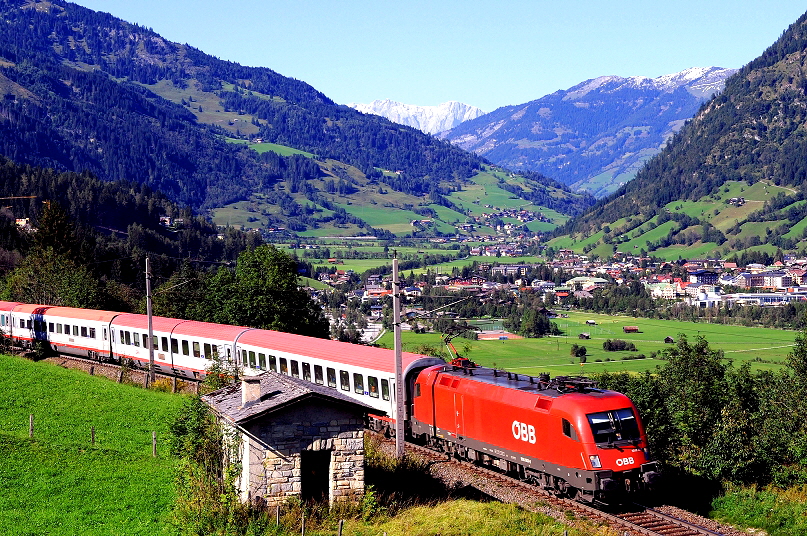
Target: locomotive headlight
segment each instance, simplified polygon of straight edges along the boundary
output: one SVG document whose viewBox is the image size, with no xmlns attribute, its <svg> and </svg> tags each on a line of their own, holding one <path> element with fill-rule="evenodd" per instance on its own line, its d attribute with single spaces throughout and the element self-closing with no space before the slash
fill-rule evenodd
<svg viewBox="0 0 807 536">
<path fill-rule="evenodd" d="M 602 466 L 598 455 L 591 455 L 589 456 L 590 462 L 593 468 L 601 468 Z"/>
</svg>

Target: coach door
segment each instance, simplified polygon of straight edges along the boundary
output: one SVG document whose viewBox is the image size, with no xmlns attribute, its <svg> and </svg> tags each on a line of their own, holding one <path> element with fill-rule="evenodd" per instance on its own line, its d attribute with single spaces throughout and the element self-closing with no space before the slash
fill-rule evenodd
<svg viewBox="0 0 807 536">
<path fill-rule="evenodd" d="M 464 436 L 464 421 L 463 398 L 462 394 L 454 393 L 454 403 L 455 425 L 455 431 L 456 437 L 460 438 Z"/>
</svg>

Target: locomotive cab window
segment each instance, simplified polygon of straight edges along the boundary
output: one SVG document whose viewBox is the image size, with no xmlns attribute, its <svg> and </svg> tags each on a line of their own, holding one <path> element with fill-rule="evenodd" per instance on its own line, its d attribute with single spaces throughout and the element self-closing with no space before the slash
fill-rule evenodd
<svg viewBox="0 0 807 536">
<path fill-rule="evenodd" d="M 634 442 L 640 440 L 639 430 L 637 420 L 631 408 L 622 409 L 595 413 L 587 415 L 596 444 L 604 446 L 610 445 L 616 442 Z"/>
<path fill-rule="evenodd" d="M 566 419 L 562 419 L 562 430 L 564 435 L 576 441 L 579 440 L 576 432 L 570 421 Z"/>
<path fill-rule="evenodd" d="M 323 370 L 322 366 L 318 365 L 314 365 L 314 379 L 315 383 L 322 385 L 324 383 L 323 378 Z"/>
</svg>

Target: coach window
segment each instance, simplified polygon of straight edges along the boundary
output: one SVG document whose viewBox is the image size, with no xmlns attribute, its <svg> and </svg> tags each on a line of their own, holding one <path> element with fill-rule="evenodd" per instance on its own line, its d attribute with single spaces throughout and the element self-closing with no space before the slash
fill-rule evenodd
<svg viewBox="0 0 807 536">
<path fill-rule="evenodd" d="M 107 328 L 103 328 L 103 340 L 106 341 L 108 337 L 108 335 Z"/>
<path fill-rule="evenodd" d="M 75 336 L 79 336 L 79 326 L 75 325 L 73 325 L 73 335 Z"/>
<path fill-rule="evenodd" d="M 113 329 L 112 328 L 110 332 L 111 336 L 111 342 L 114 343 L 115 343 L 115 330 Z"/>
<path fill-rule="evenodd" d="M 50 333 L 54 333 L 55 331 L 55 327 L 53 322 L 50 322 L 48 325 L 48 330 Z"/>
<path fill-rule="evenodd" d="M 566 419 L 562 419 L 562 430 L 564 435 L 576 441 L 579 440 L 575 430 L 570 421 Z"/>
<path fill-rule="evenodd" d="M 266 358 L 265 354 L 261 353 L 258 353 L 258 365 L 261 370 L 266 370 Z"/>
<path fill-rule="evenodd" d="M 24 329 L 25 327 L 25 321 L 24 319 L 20 319 L 19 324 L 20 322 L 20 326 L 19 327 Z"/>
<path fill-rule="evenodd" d="M 148 335 L 149 334 L 145 333 L 143 334 L 142 335 L 142 345 L 144 348 L 148 348 Z"/>
<path fill-rule="evenodd" d="M 280 372 L 288 375 L 288 366 L 287 359 L 285 358 L 280 358 Z"/>
<path fill-rule="evenodd" d="M 364 394 L 364 386 L 363 375 L 356 373 L 354 373 L 353 376 L 354 388 L 354 392 L 358 394 Z"/>
<path fill-rule="evenodd" d="M 62 330 L 63 328 L 61 323 L 57 323 L 56 326 L 56 333 L 58 334 L 62 334 Z"/>
<path fill-rule="evenodd" d="M 81 326 L 80 331 L 81 329 L 81 336 L 86 338 L 87 336 L 88 338 L 88 330 L 86 326 Z"/>
<path fill-rule="evenodd" d="M 130 345 L 132 344 L 131 339 L 131 335 L 129 331 L 125 331 L 124 333 L 123 331 L 125 343 L 126 345 Z"/>
<path fill-rule="evenodd" d="M 96 332 L 95 328 L 89 328 L 89 338 L 96 338 Z"/>
<path fill-rule="evenodd" d="M 190 355 L 190 351 L 189 344 L 187 340 L 183 340 L 181 341 L 182 349 L 182 355 L 188 356 Z"/>
<path fill-rule="evenodd" d="M 340 369 L 340 386 L 342 390 L 349 391 L 350 389 L 349 373 L 346 371 L 341 371 Z"/>
<path fill-rule="evenodd" d="M 381 390 L 382 398 L 385 400 L 389 400 L 390 396 L 389 381 L 385 379 L 381 379 Z"/>
<path fill-rule="evenodd" d="M 168 352 L 168 338 L 166 337 L 161 337 L 161 341 L 162 349 L 163 352 Z"/>
<path fill-rule="evenodd" d="M 331 368 L 327 368 L 327 383 L 328 387 L 335 388 L 336 388 L 336 374 L 335 369 Z"/>
<path fill-rule="evenodd" d="M 193 343 L 193 355 L 196 359 L 197 358 L 201 357 L 201 354 L 200 343 L 195 341 Z"/>
<path fill-rule="evenodd" d="M 273 371 L 277 372 L 277 361 L 275 356 L 271 355 L 269 355 L 269 368 Z"/>
<path fill-rule="evenodd" d="M 218 359 L 219 355 L 218 350 L 218 346 L 216 345 L 211 345 L 212 353 L 210 357 L 212 359 Z"/>
<path fill-rule="evenodd" d="M 204 343 L 204 357 L 208 359 L 210 359 L 212 354 L 211 353 L 211 345 L 208 343 Z"/>
<path fill-rule="evenodd" d="M 139 342 L 140 336 L 138 333 L 134 332 L 132 334 L 133 345 L 137 347 L 141 346 L 140 345 L 140 340 Z M 128 331 L 127 334 L 128 336 Z"/>
<path fill-rule="evenodd" d="M 26 328 L 30 330 L 31 328 L 32 330 L 32 323 L 30 319 L 26 320 Z"/>
<path fill-rule="evenodd" d="M 248 352 L 249 360 L 248 358 L 249 367 L 254 369 L 256 365 L 256 355 L 254 351 L 250 351 Z"/>
<path fill-rule="evenodd" d="M 314 369 L 314 382 L 321 385 L 324 383 L 323 380 L 323 370 L 321 366 L 315 364 Z"/>
<path fill-rule="evenodd" d="M 171 338 L 171 351 L 174 355 L 179 353 L 179 343 L 177 339 L 173 338 Z"/>
<path fill-rule="evenodd" d="M 310 382 L 311 380 L 311 371 L 310 364 L 306 363 L 302 363 L 302 369 L 303 379 Z"/>
<path fill-rule="evenodd" d="M 379 398 L 378 385 L 378 380 L 376 377 L 368 376 L 368 389 L 370 397 Z"/>
<path fill-rule="evenodd" d="M 243 349 L 241 351 L 241 360 L 242 364 L 246 366 L 248 363 L 248 354 L 247 350 Z"/>
<path fill-rule="evenodd" d="M 300 377 L 299 366 L 298 361 L 294 360 L 291 360 L 291 375 L 294 377 L 298 378 Z"/>
</svg>

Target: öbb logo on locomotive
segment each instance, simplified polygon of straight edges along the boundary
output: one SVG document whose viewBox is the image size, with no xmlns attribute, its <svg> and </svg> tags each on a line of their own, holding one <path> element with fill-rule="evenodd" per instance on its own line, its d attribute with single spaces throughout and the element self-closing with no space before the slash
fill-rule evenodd
<svg viewBox="0 0 807 536">
<path fill-rule="evenodd" d="M 512 424 L 512 430 L 513 436 L 517 439 L 534 444 L 536 443 L 536 434 L 534 426 L 514 420 Z"/>
</svg>

